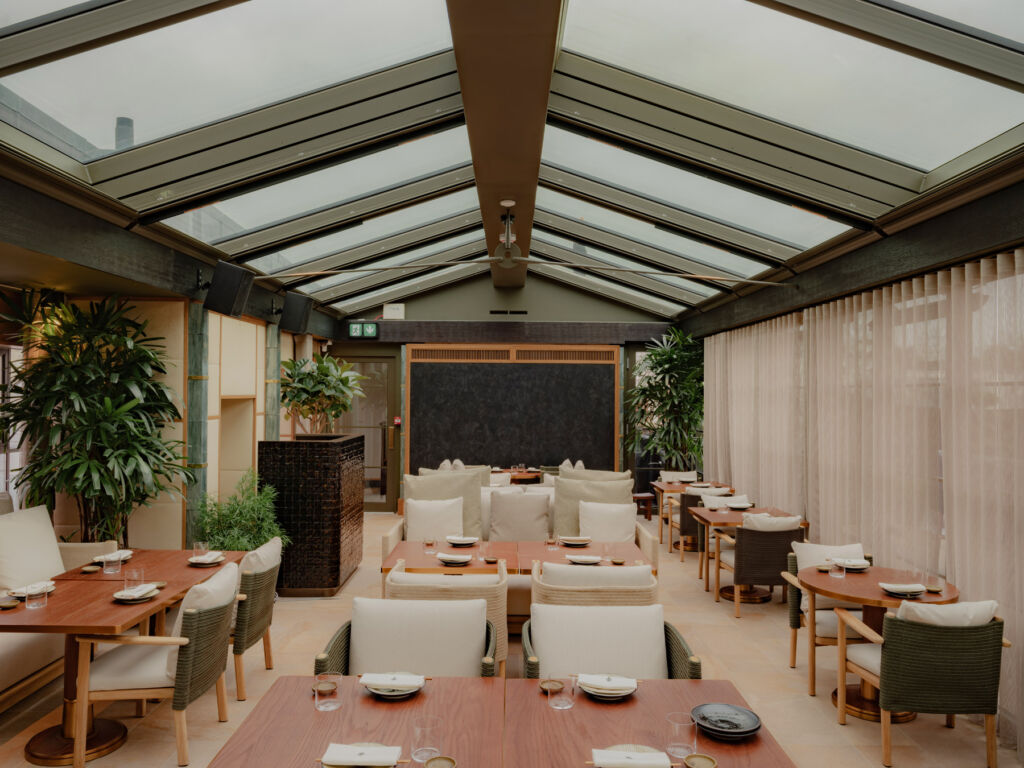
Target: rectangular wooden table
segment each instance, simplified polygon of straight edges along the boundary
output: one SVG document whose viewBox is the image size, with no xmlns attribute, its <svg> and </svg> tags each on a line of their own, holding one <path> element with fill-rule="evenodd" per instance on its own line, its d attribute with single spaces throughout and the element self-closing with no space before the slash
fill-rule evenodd
<svg viewBox="0 0 1024 768">
<path fill-rule="evenodd" d="M 134 549 L 131 558 L 122 562 L 121 572 L 114 574 L 108 574 L 101 571 L 89 573 L 82 572 L 81 567 L 71 569 L 55 577 L 54 580 L 108 581 L 123 582 L 125 568 L 144 568 L 146 580 L 177 581 L 189 581 L 189 586 L 203 581 L 215 572 L 218 566 L 203 568 L 189 565 L 188 558 L 192 556 L 192 551 L 185 550 Z M 225 562 L 239 562 L 247 552 L 241 551 L 224 551 Z"/>
<path fill-rule="evenodd" d="M 602 556 L 602 561 L 597 567 L 616 567 L 606 557 L 625 560 L 625 565 L 651 565 L 650 561 L 634 542 L 593 542 L 585 547 L 569 547 L 557 545 L 551 550 L 545 542 L 518 542 L 518 572 L 524 574 L 529 574 L 532 570 L 533 561 L 567 564 L 566 556 L 572 554 Z"/>
<path fill-rule="evenodd" d="M 283 676 L 276 681 L 209 764 L 210 768 L 257 768 L 263 766 L 278 768 L 320 768 L 319 760 L 330 743 L 377 743 L 390 746 L 401 746 L 403 759 L 410 758 L 413 735 L 413 721 L 420 716 L 438 716 L 443 722 L 440 750 L 466 768 L 499 768 L 501 764 L 501 741 L 505 680 L 501 678 L 431 678 L 419 693 L 403 701 L 381 701 L 365 691 L 355 677 L 343 677 L 340 693 L 342 706 L 332 712 L 315 711 L 311 688 L 314 678 L 305 676 Z"/>
<path fill-rule="evenodd" d="M 550 708 L 536 680 L 508 679 L 506 683 L 503 749 L 504 768 L 542 768 L 583 767 L 591 758 L 591 750 L 623 744 L 640 744 L 664 751 L 668 735 L 667 713 L 678 711 L 688 712 L 698 704 L 716 702 L 748 706 L 731 681 L 718 680 L 642 680 L 635 695 L 616 702 L 600 702 L 578 690 L 573 709 L 557 711 Z M 737 742 L 714 741 L 700 733 L 698 737 L 698 752 L 710 755 L 717 760 L 719 768 L 787 768 L 796 766 L 763 725 L 759 732 L 749 739 Z"/>
<path fill-rule="evenodd" d="M 672 552 L 672 541 L 670 519 L 670 512 L 666 509 L 664 494 L 678 494 L 683 495 L 689 493 L 692 482 L 666 482 L 658 480 L 651 483 L 656 496 L 656 502 L 659 524 L 659 544 L 664 542 L 664 532 L 663 525 L 668 524 L 668 553 Z M 732 488 L 728 484 L 708 481 L 710 487 L 719 487 Z M 693 488 L 693 495 L 697 495 L 701 488 Z M 682 540 L 679 547 L 683 546 Z"/>
</svg>

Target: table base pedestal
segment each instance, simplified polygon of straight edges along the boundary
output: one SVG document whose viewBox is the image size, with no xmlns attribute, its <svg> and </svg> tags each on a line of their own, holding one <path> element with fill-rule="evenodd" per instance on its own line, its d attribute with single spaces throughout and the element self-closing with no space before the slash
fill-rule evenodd
<svg viewBox="0 0 1024 768">
<path fill-rule="evenodd" d="M 860 684 L 847 685 L 846 692 L 846 703 L 847 715 L 860 719 L 875 722 L 880 722 L 880 710 L 877 699 L 866 697 L 863 693 Z M 917 716 L 915 712 L 893 712 L 891 718 L 893 723 L 904 723 L 914 720 Z M 838 688 L 831 693 L 831 699 L 834 706 L 838 706 Z"/>
<path fill-rule="evenodd" d="M 771 593 L 766 589 L 759 587 L 747 585 L 740 585 L 740 603 L 764 603 L 771 601 Z M 734 585 L 727 585 L 720 588 L 719 594 L 722 599 L 732 602 L 734 599 Z"/>
<path fill-rule="evenodd" d="M 31 738 L 25 748 L 25 760 L 36 765 L 49 766 L 71 765 L 73 759 L 73 739 L 63 736 L 63 726 L 57 725 L 43 730 Z M 126 740 L 127 728 L 117 720 L 94 718 L 92 731 L 87 735 L 86 754 L 86 761 L 106 755 L 118 749 Z"/>
</svg>

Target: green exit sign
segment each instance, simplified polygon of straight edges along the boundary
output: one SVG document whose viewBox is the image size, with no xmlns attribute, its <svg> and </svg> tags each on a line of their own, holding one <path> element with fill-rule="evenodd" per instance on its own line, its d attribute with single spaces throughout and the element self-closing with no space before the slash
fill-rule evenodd
<svg viewBox="0 0 1024 768">
<path fill-rule="evenodd" d="M 373 323 L 353 322 L 348 324 L 348 334 L 349 338 L 378 338 L 378 324 L 374 322 Z"/>
</svg>

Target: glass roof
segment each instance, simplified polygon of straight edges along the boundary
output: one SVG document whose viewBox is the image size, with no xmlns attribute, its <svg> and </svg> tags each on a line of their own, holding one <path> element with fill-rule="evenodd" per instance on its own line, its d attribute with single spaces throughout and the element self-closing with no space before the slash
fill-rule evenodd
<svg viewBox="0 0 1024 768">
<path fill-rule="evenodd" d="M 615 267 L 633 268 L 644 271 L 657 271 L 664 268 L 624 258 L 587 244 L 549 232 L 535 229 L 532 234 L 532 241 L 548 243 L 593 259 Z M 652 275 L 646 274 L 642 276 L 676 288 L 681 288 L 705 297 L 716 295 L 719 291 L 697 282 L 680 277 L 669 275 Z M 607 272 L 599 273 L 612 280 L 630 274 L 626 273 Z"/>
<path fill-rule="evenodd" d="M 626 4 L 616 0 L 570 1 L 562 46 L 566 49 L 915 167 L 929 171 L 1024 121 L 1024 95 L 745 0 L 638 0 Z"/>
<path fill-rule="evenodd" d="M 265 273 L 272 273 L 287 270 L 318 258 L 343 251 L 463 213 L 478 210 L 479 204 L 476 188 L 469 188 L 365 220 L 357 225 L 262 256 L 249 262 L 251 266 Z"/>
<path fill-rule="evenodd" d="M 542 159 L 543 162 L 673 207 L 803 249 L 813 246 L 845 231 L 847 227 L 826 217 L 737 188 L 624 149 L 548 124 L 545 131 Z"/>
<path fill-rule="evenodd" d="M 44 118 L 38 122 L 54 121 L 80 137 L 79 145 L 70 151 L 63 145 L 56 148 L 77 153 L 76 160 L 87 161 L 317 89 L 452 47 L 444 0 L 381 0 L 371 3 L 355 0 L 250 0 L 239 4 L 42 65 L 1 79 L 0 84 L 28 103 L 11 105 L 18 111 L 39 111 Z M 120 117 L 134 121 L 134 138 L 115 149 L 115 125 Z M 46 142 L 50 132 L 20 126 Z"/>
<path fill-rule="evenodd" d="M 886 5 L 905 5 L 998 36 L 1019 42 L 1024 42 L 1024 5 L 1018 0 L 901 0 L 901 3 L 886 3 Z"/>
<path fill-rule="evenodd" d="M 466 129 L 463 125 L 350 160 L 247 193 L 228 198 L 164 220 L 166 224 L 193 237 L 212 244 L 326 208 L 335 206 L 470 163 L 471 158 Z"/>
<path fill-rule="evenodd" d="M 443 253 L 457 247 L 480 240 L 483 252 L 486 250 L 484 229 L 462 233 L 450 238 L 406 251 L 390 257 L 374 261 L 371 267 L 383 267 L 404 265 L 414 261 Z M 366 271 L 348 272 L 320 279 L 300 287 L 302 291 L 310 294 L 332 288 L 357 279 L 374 275 L 380 273 L 371 269 Z M 387 270 L 396 276 L 405 276 L 404 272 L 397 270 Z"/>
<path fill-rule="evenodd" d="M 40 18 L 53 12 L 66 10 L 78 5 L 87 8 L 110 3 L 115 0 L 106 0 L 98 3 L 94 0 L 3 0 L 0 4 L 0 31 L 9 26 L 23 22 Z"/>
<path fill-rule="evenodd" d="M 725 250 L 696 241 L 665 229 L 658 228 L 653 224 L 541 186 L 537 191 L 536 206 L 558 215 L 578 221 L 589 226 L 604 230 L 712 267 L 744 277 L 749 277 L 765 270 L 765 266 L 760 263 Z"/>
<path fill-rule="evenodd" d="M 455 275 L 466 267 L 463 266 L 450 266 L 418 275 L 410 279 L 398 281 L 369 292 L 356 295 L 330 305 L 343 313 L 347 311 L 347 307 L 357 302 L 362 304 L 366 301 L 384 300 L 393 291 L 397 290 L 410 289 L 414 292 L 417 284 L 424 280 Z"/>
</svg>

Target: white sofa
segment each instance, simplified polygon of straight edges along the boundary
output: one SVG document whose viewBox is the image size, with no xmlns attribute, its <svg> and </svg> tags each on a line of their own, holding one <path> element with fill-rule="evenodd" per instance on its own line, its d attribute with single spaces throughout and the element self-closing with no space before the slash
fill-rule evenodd
<svg viewBox="0 0 1024 768">
<path fill-rule="evenodd" d="M 118 545 L 113 541 L 94 543 L 70 543 L 58 542 L 45 506 L 0 513 L 0 591 L 46 579 L 89 562 L 96 555 L 115 551 Z M 44 633 L 16 633 L 0 632 L 0 713 L 61 674 L 65 635 Z"/>
</svg>

